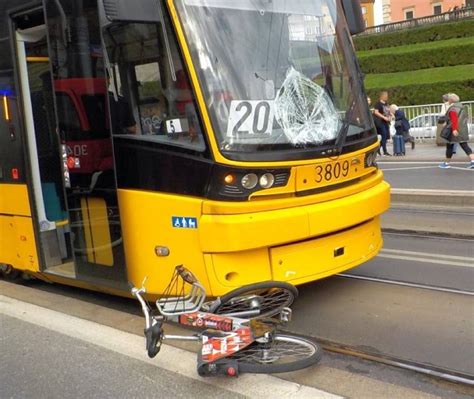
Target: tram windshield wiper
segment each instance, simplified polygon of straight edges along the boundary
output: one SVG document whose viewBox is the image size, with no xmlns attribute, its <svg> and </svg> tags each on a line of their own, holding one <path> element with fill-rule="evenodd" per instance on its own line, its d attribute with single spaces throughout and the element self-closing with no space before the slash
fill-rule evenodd
<svg viewBox="0 0 474 399">
<path fill-rule="evenodd" d="M 347 111 L 341 128 L 335 143 L 335 148 L 334 152 L 338 155 L 340 155 L 345 144 L 352 122 L 357 103 L 355 98 L 353 99 L 351 105 Z"/>
</svg>

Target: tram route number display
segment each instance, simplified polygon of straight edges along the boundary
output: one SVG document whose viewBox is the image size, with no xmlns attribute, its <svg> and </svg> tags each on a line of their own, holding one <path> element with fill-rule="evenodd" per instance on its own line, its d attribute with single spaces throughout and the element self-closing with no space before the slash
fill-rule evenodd
<svg viewBox="0 0 474 399">
<path fill-rule="evenodd" d="M 274 101 L 262 100 L 264 101 L 236 101 L 232 101 L 230 106 L 227 133 L 227 137 L 235 137 L 239 135 L 263 135 L 261 134 L 271 135 L 275 116 L 274 107 Z"/>
</svg>

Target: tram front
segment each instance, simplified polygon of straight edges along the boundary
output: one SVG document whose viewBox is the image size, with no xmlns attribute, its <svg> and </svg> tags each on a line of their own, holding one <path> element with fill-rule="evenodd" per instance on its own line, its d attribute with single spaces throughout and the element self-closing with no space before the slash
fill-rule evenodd
<svg viewBox="0 0 474 399">
<path fill-rule="evenodd" d="M 137 286 L 148 275 L 148 292 L 161 292 L 176 264 L 186 264 L 215 296 L 244 284 L 272 279 L 301 284 L 347 270 L 374 257 L 382 245 L 380 215 L 389 207 L 389 188 L 375 162 L 378 144 L 352 42 L 349 26 L 354 23 L 347 8 L 359 4 L 340 0 L 269 1 L 189 0 L 135 2 L 132 9 L 122 0 L 103 0 L 103 35 L 106 48 L 106 63 L 110 80 L 110 101 L 120 212 L 129 280 Z"/>
</svg>

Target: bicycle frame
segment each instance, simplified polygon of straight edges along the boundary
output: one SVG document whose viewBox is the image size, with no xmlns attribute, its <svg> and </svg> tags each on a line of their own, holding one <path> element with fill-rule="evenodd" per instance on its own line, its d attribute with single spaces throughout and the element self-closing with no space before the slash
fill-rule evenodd
<svg viewBox="0 0 474 399">
<path fill-rule="evenodd" d="M 233 376 L 238 376 L 238 362 L 228 357 L 245 348 L 256 341 L 270 343 L 275 327 L 261 321 L 245 319 L 232 316 L 225 316 L 199 311 L 172 316 L 153 316 L 143 296 L 146 292 L 144 287 L 139 289 L 133 288 L 132 293 L 140 302 L 145 317 L 146 327 L 145 332 L 147 352 L 150 357 L 155 357 L 158 353 L 163 340 L 195 341 L 203 343 L 198 358 L 198 373 L 202 376 L 222 374 Z M 191 336 L 167 335 L 163 333 L 162 324 L 166 321 L 172 321 L 184 326 L 202 329 L 202 332 Z"/>
</svg>

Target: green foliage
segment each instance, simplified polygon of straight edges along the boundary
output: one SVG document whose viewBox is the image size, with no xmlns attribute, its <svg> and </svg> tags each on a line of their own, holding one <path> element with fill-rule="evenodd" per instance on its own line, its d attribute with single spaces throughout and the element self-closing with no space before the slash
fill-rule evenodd
<svg viewBox="0 0 474 399">
<path fill-rule="evenodd" d="M 461 81 L 473 79 L 474 75 L 474 65 L 461 65 L 459 66 L 447 67 L 404 72 L 377 74 L 366 75 L 365 84 L 367 88 L 379 88 L 383 87 L 388 88 L 402 86 L 421 84 L 436 84 L 446 82 Z"/>
<path fill-rule="evenodd" d="M 379 55 L 394 54 L 404 54 L 415 53 L 422 50 L 437 49 L 441 51 L 454 46 L 461 46 L 474 43 L 474 35 L 469 37 L 452 39 L 432 42 L 428 42 L 415 44 L 402 45 L 395 47 L 390 47 L 377 49 L 373 50 L 363 51 L 358 51 L 356 55 L 360 58 L 371 56 Z"/>
<path fill-rule="evenodd" d="M 390 102 L 402 105 L 415 105 L 441 102 L 441 96 L 448 92 L 455 92 L 464 100 L 474 100 L 474 20 L 465 20 L 457 22 L 433 25 L 396 32 L 375 35 L 361 36 L 355 38 L 355 46 L 359 51 L 358 55 L 362 71 L 366 74 L 365 83 L 369 97 L 377 99 L 380 91 L 384 89 L 388 90 L 390 94 Z"/>
<path fill-rule="evenodd" d="M 474 36 L 474 19 L 441 24 L 436 24 L 423 27 L 403 30 L 395 32 L 358 36 L 354 38 L 354 45 L 358 51 L 364 51 L 413 44 L 432 42 L 457 38 L 461 38 Z"/>
<path fill-rule="evenodd" d="M 440 42 L 415 45 L 404 46 L 393 48 L 375 50 L 358 54 L 361 67 L 364 73 L 370 74 L 412 71 L 423 69 L 451 66 L 472 64 L 474 60 L 474 37 L 469 38 L 449 40 Z"/>
<path fill-rule="evenodd" d="M 416 52 L 408 51 L 405 53 L 398 53 L 369 56 L 358 58 L 363 72 L 371 74 L 410 71 L 414 71 L 423 69 L 472 64 L 474 60 L 474 40 L 470 44 L 421 50 Z"/>
<path fill-rule="evenodd" d="M 411 105 L 429 104 L 440 103 L 442 95 L 449 92 L 453 92 L 459 95 L 462 100 L 472 100 L 474 97 L 474 78 L 462 81 L 445 81 L 434 84 L 430 83 L 424 84 L 413 84 L 402 86 L 389 86 L 390 103 L 402 105 L 406 106 Z M 379 87 L 373 87 L 367 90 L 368 96 L 375 101 L 378 97 L 381 90 L 387 87 L 384 85 Z"/>
</svg>

